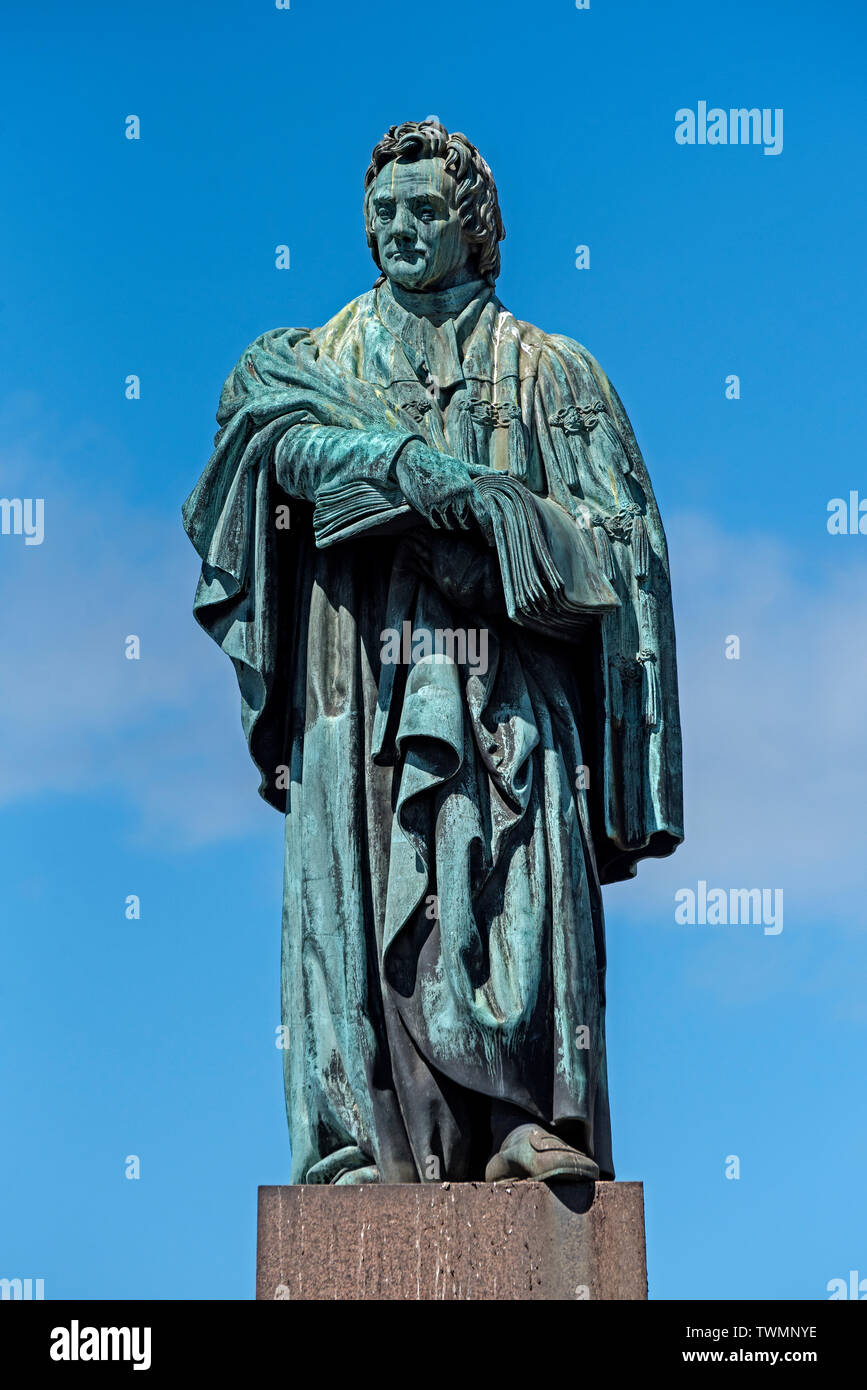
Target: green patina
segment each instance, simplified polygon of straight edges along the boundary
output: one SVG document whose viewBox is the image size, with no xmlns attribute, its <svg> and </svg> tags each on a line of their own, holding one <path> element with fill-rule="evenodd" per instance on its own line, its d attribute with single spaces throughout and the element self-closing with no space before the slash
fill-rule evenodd
<svg viewBox="0 0 867 1390">
<path fill-rule="evenodd" d="M 682 838 L 680 746 L 673 623 L 665 539 L 647 473 L 622 404 L 596 361 L 577 342 L 514 319 L 494 293 L 502 228 L 493 178 L 473 145 L 431 121 L 393 128 L 376 149 L 366 180 L 365 221 L 380 280 L 321 328 L 270 331 L 249 347 L 223 387 L 215 452 L 185 507 L 185 526 L 203 561 L 195 615 L 236 665 L 245 731 L 266 799 L 286 816 L 282 986 L 287 1106 L 295 1182 L 468 1180 L 490 1175 L 587 1176 L 589 1159 L 613 1177 L 605 1045 L 605 956 L 601 885 L 629 877 L 642 857 L 670 854 Z M 382 636 L 407 631 L 485 632 L 484 661 L 395 661 Z M 524 1124 L 558 1140 L 527 1149 Z"/>
</svg>

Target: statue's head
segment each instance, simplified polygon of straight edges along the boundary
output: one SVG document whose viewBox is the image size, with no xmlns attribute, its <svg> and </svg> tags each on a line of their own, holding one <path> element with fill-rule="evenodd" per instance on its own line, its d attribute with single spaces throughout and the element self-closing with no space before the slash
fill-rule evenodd
<svg viewBox="0 0 867 1390">
<path fill-rule="evenodd" d="M 393 126 L 374 149 L 365 178 L 364 213 L 368 244 L 382 275 L 408 291 L 445 289 L 470 280 L 482 278 L 493 286 L 500 269 L 499 243 L 505 236 L 494 179 L 486 161 L 462 133 L 450 133 L 432 116 L 425 120 Z"/>
</svg>

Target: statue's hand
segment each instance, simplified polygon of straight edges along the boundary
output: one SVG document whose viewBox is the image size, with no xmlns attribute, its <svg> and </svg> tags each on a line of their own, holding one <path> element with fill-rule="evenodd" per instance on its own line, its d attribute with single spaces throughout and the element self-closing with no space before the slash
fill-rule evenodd
<svg viewBox="0 0 867 1390">
<path fill-rule="evenodd" d="M 473 482 L 473 474 L 490 470 L 472 469 L 458 459 L 440 452 L 416 440 L 412 440 L 402 449 L 395 466 L 395 478 L 404 497 L 411 507 L 426 519 L 433 529 L 469 529 L 475 521 L 488 541 L 492 544 L 492 534 L 487 506 Z"/>
</svg>

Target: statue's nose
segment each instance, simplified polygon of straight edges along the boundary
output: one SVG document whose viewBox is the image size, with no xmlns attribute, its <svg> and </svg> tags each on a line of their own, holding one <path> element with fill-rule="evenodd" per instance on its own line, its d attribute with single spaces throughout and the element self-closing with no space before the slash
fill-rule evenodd
<svg viewBox="0 0 867 1390">
<path fill-rule="evenodd" d="M 407 208 L 399 206 L 396 210 L 392 225 L 392 235 L 398 238 L 406 240 L 415 240 L 416 230 L 414 221 Z"/>
</svg>

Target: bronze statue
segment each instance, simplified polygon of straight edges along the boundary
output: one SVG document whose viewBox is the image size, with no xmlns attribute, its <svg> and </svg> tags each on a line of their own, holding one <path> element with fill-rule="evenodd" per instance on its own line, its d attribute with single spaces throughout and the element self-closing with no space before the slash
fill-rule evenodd
<svg viewBox="0 0 867 1390">
<path fill-rule="evenodd" d="M 682 838 L 681 765 L 673 623 L 665 539 L 647 473 L 621 402 L 594 358 L 576 342 L 515 319 L 495 295 L 503 227 L 491 171 L 471 142 L 431 120 L 394 126 L 376 146 L 365 178 L 364 219 L 379 279 L 321 328 L 266 332 L 245 351 L 221 393 L 215 451 L 185 509 L 185 526 L 204 563 L 194 611 L 237 668 L 245 729 L 265 799 L 286 816 L 282 984 L 286 1091 L 294 1183 L 336 1183 L 613 1177 L 605 1041 L 605 954 L 601 885 L 633 876 L 640 858 L 670 854 Z"/>
</svg>

